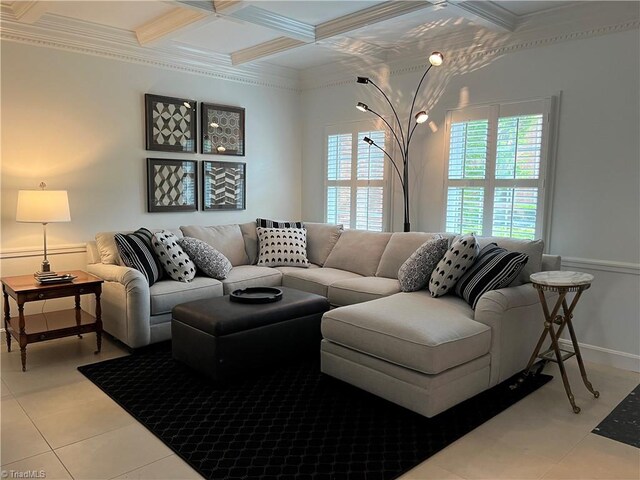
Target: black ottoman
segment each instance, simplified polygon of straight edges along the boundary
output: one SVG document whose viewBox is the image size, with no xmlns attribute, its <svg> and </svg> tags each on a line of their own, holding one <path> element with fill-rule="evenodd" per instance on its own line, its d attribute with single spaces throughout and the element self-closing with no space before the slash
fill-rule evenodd
<svg viewBox="0 0 640 480">
<path fill-rule="evenodd" d="M 318 356 L 321 337 L 320 324 L 322 314 L 330 309 L 328 300 L 321 296 L 284 287 L 278 287 L 284 292 L 281 301 L 265 304 L 246 304 L 230 302 L 229 295 L 184 303 L 174 307 L 172 313 L 172 349 L 174 358 L 218 381 L 225 381 L 244 374 L 256 372 L 304 356 Z"/>
</svg>

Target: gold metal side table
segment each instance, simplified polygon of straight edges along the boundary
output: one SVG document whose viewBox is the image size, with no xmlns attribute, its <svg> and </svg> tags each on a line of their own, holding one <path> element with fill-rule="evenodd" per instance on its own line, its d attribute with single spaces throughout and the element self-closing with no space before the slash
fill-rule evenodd
<svg viewBox="0 0 640 480">
<path fill-rule="evenodd" d="M 591 274 L 563 271 L 546 271 L 532 274 L 529 278 L 538 292 L 545 319 L 544 328 L 536 347 L 525 370 L 525 376 L 529 372 L 537 358 L 558 363 L 567 396 L 575 414 L 580 413 L 580 408 L 575 403 L 563 361 L 575 355 L 579 366 L 583 382 L 588 390 L 597 398 L 601 395 L 594 389 L 587 376 L 574 329 L 572 324 L 573 312 L 583 292 L 589 288 L 594 278 Z M 573 344 L 573 350 L 563 348 L 558 341 L 565 327 L 567 327 Z M 558 292 L 558 298 L 552 310 L 549 309 L 545 291 Z M 551 347 L 540 354 L 540 350 L 548 334 L 551 338 Z M 570 305 L 567 301 L 567 295 L 571 292 L 575 293 Z M 563 313 L 559 314 L 561 307 Z"/>
</svg>

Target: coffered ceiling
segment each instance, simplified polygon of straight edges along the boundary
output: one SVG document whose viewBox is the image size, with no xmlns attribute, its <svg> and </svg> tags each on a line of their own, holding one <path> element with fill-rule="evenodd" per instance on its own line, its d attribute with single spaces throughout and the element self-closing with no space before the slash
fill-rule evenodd
<svg viewBox="0 0 640 480">
<path fill-rule="evenodd" d="M 144 1 L 7 1 L 1 2 L 17 21 L 35 25 L 47 17 L 59 17 L 85 22 L 90 25 L 111 27 L 136 36 L 140 46 L 151 49 L 160 47 L 187 46 L 198 50 L 228 56 L 233 65 L 255 62 L 267 62 L 276 65 L 300 69 L 343 60 L 350 55 L 382 57 L 388 50 L 410 45 L 434 35 L 442 35 L 478 24 L 501 32 L 515 29 L 520 17 L 567 6 L 574 2 L 536 1 L 476 2 L 433 0 L 393 1 L 349 0 L 294 0 L 282 1 L 260 0 L 170 1 L 150 0 Z"/>
</svg>

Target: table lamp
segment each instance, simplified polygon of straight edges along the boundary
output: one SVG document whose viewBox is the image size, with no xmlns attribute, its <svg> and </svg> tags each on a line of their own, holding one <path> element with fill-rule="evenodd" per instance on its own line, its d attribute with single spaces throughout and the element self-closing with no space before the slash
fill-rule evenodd
<svg viewBox="0 0 640 480">
<path fill-rule="evenodd" d="M 36 274 L 50 272 L 50 266 L 47 256 L 47 232 L 46 227 L 48 223 L 57 222 L 70 222 L 70 214 L 67 191 L 65 190 L 45 190 L 46 185 L 43 181 L 40 185 L 40 190 L 19 190 L 18 195 L 16 221 L 26 223 L 40 223 L 43 225 L 44 237 L 44 259 L 42 263 L 41 271 Z"/>
</svg>

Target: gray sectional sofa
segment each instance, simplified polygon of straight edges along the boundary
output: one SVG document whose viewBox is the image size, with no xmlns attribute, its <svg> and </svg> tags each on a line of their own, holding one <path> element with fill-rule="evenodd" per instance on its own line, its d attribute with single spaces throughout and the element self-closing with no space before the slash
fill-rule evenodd
<svg viewBox="0 0 640 480">
<path fill-rule="evenodd" d="M 508 250 L 519 250 L 531 255 L 527 266 L 510 287 L 485 293 L 474 310 L 462 299 L 454 295 L 432 298 L 427 290 L 402 294 L 397 277 L 400 266 L 422 243 L 434 237 L 434 233 L 378 233 L 348 230 L 329 224 L 307 223 L 307 255 L 312 264 L 310 268 L 257 266 L 258 246 L 255 221 L 245 224 L 207 227 L 191 226 L 170 230 L 178 236 L 193 236 L 210 244 L 227 256 L 234 267 L 224 281 L 198 276 L 190 284 L 163 279 L 150 287 L 141 273 L 122 265 L 111 232 L 97 233 L 95 242 L 88 243 L 88 271 L 104 279 L 102 301 L 104 330 L 133 348 L 169 339 L 171 334 L 171 310 L 178 303 L 227 294 L 236 289 L 251 286 L 285 286 L 325 296 L 334 308 L 322 317 L 321 369 L 326 373 L 426 416 L 432 416 L 508 378 L 524 368 L 540 333 L 541 311 L 536 291 L 527 283 L 529 274 L 535 271 L 560 269 L 560 257 L 542 254 L 542 243 L 495 238 L 479 238 L 481 246 L 493 240 Z"/>
</svg>

